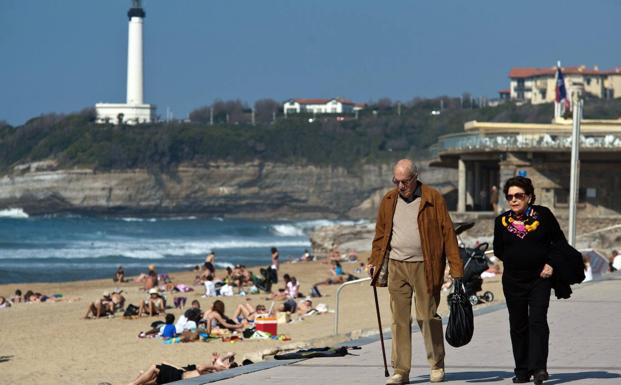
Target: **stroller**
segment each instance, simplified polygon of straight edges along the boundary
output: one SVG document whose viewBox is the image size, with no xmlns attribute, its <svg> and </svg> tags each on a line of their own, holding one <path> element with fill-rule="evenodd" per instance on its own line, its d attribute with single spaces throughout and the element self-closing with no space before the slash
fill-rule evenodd
<svg viewBox="0 0 621 385">
<path fill-rule="evenodd" d="M 464 264 L 464 275 L 462 281 L 466 295 L 472 305 L 491 302 L 494 300 L 494 295 L 491 291 L 486 291 L 481 295 L 476 294 L 482 290 L 482 279 L 479 275 L 488 269 L 490 262 L 485 253 L 488 248 L 488 243 L 482 243 L 472 249 L 465 246 L 459 235 L 474 226 L 474 222 L 457 223 L 454 230 L 458 236 L 460 247 L 460 255 Z"/>
</svg>

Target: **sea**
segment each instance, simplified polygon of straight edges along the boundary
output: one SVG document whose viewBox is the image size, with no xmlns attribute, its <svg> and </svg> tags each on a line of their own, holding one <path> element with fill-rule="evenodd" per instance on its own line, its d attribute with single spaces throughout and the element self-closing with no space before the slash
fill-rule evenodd
<svg viewBox="0 0 621 385">
<path fill-rule="evenodd" d="M 161 218 L 151 217 L 119 217 L 66 215 L 30 216 L 18 208 L 0 210 L 0 284 L 36 282 L 58 282 L 108 278 L 112 277 L 118 265 L 122 265 L 129 276 L 145 272 L 149 264 L 155 264 L 159 272 L 190 271 L 195 265 L 203 263 L 207 254 L 212 250 L 216 255 L 216 267 L 222 268 L 239 264 L 249 266 L 269 266 L 271 259 L 271 247 L 277 247 L 282 261 L 292 260 L 301 256 L 306 249 L 310 249 L 309 232 L 316 227 L 340 223 L 354 223 L 346 221 L 314 220 L 281 221 L 221 218 L 206 218 L 187 216 Z"/>
</svg>

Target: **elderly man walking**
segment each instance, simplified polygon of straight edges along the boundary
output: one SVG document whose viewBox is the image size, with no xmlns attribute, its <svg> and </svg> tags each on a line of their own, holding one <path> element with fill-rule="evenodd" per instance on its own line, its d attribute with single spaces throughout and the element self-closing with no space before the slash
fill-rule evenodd
<svg viewBox="0 0 621 385">
<path fill-rule="evenodd" d="M 393 171 L 393 182 L 396 187 L 385 195 L 380 204 L 368 267 L 372 275 L 372 286 L 388 286 L 392 316 L 392 365 L 394 373 L 385 384 L 408 384 L 411 365 L 411 311 L 413 294 L 415 301 L 416 319 L 422 332 L 428 361 L 431 367 L 430 382 L 444 382 L 444 343 L 441 318 L 437 313 L 447 258 L 451 276 L 456 279 L 463 277 L 463 263 L 460 257 L 456 236 L 444 199 L 438 191 L 418 181 L 417 168 L 411 160 L 404 159 L 397 162 Z M 382 263 L 387 263 L 387 270 L 382 268 Z"/>
</svg>

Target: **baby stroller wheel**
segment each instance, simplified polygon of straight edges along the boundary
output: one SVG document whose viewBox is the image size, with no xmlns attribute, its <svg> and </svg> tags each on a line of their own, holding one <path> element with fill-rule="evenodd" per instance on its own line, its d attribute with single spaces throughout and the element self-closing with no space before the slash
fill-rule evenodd
<svg viewBox="0 0 621 385">
<path fill-rule="evenodd" d="M 487 302 L 492 302 L 494 299 L 494 294 L 492 292 L 488 291 L 485 291 L 483 295 L 483 299 Z"/>
<path fill-rule="evenodd" d="M 477 295 L 473 294 L 474 295 L 470 295 L 468 298 L 469 301 L 473 306 L 478 304 L 479 302 L 479 297 L 478 299 Z"/>
</svg>

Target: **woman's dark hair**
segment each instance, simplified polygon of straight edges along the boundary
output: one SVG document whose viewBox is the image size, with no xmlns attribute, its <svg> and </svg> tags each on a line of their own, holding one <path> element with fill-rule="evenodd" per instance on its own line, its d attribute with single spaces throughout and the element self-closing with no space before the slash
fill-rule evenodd
<svg viewBox="0 0 621 385">
<path fill-rule="evenodd" d="M 29 290 L 25 293 L 24 298 L 27 301 L 29 301 L 30 297 L 34 294 L 34 292 L 30 290 Z"/>
<path fill-rule="evenodd" d="M 212 310 L 217 312 L 218 313 L 222 316 L 224 316 L 225 307 L 224 303 L 220 300 L 215 300 L 212 306 Z"/>
<path fill-rule="evenodd" d="M 507 196 L 509 188 L 514 186 L 523 189 L 526 195 L 529 195 L 531 198 L 529 203 L 534 205 L 536 197 L 534 193 L 534 187 L 530 178 L 520 176 L 516 176 L 507 180 L 503 188 L 503 193 Z"/>
<path fill-rule="evenodd" d="M 291 279 L 289 274 L 287 273 L 286 272 L 283 276 L 283 280 L 286 282 L 289 282 Z"/>
<path fill-rule="evenodd" d="M 276 253 L 278 251 L 276 247 L 272 247 L 271 249 L 271 253 Z"/>
<path fill-rule="evenodd" d="M 18 288 L 15 292 L 15 295 L 20 296 L 22 295 L 22 291 L 19 289 Z"/>
</svg>

